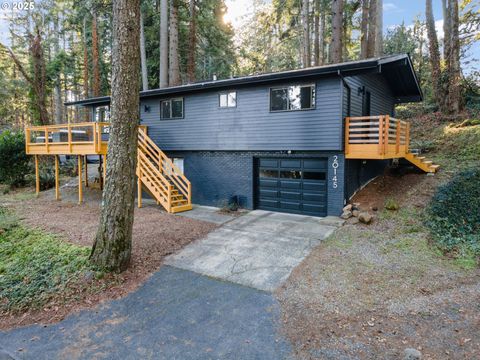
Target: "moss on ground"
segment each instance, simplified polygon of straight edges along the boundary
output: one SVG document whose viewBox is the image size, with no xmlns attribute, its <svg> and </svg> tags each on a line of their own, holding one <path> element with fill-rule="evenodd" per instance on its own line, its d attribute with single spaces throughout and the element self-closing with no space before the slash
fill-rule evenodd
<svg viewBox="0 0 480 360">
<path fill-rule="evenodd" d="M 9 210 L 0 207 L 0 312 L 14 312 L 29 309 L 38 309 L 45 305 L 54 297 L 63 296 L 72 291 L 76 284 L 83 281 L 84 275 L 90 272 L 94 274 L 99 273 L 88 260 L 90 248 L 78 246 L 63 241 L 56 236 L 36 229 L 31 229 L 21 224 L 15 214 Z"/>
</svg>

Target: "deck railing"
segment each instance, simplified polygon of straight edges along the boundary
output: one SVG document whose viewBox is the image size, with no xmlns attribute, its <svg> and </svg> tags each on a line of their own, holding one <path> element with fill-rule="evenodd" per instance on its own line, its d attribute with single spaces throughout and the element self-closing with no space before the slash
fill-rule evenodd
<svg viewBox="0 0 480 360">
<path fill-rule="evenodd" d="M 50 154 L 54 155 L 67 154 L 87 155 L 92 154 L 106 154 L 109 130 L 110 123 L 83 122 L 85 123 L 65 124 L 42 126 L 25 127 L 26 143 L 26 153 L 33 155 L 46 155 Z"/>
<path fill-rule="evenodd" d="M 403 157 L 409 152 L 410 130 L 410 123 L 393 118 L 388 115 L 379 115 L 377 116 L 349 117 L 345 118 L 345 152 L 346 158 L 359 159 L 385 159 Z"/>
</svg>

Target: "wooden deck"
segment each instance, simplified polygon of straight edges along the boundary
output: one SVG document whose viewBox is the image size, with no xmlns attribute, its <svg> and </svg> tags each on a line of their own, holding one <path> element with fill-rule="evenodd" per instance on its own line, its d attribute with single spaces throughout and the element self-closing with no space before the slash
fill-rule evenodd
<svg viewBox="0 0 480 360">
<path fill-rule="evenodd" d="M 404 158 L 409 161 L 422 170 L 428 172 L 436 172 L 439 166 L 434 164 L 424 158 L 410 152 L 410 123 L 385 115 L 377 115 L 379 116 L 345 117 L 345 159 L 387 159 Z"/>
<path fill-rule="evenodd" d="M 103 123 L 86 122 L 84 123 L 26 127 L 25 131 L 26 139 L 26 153 L 35 156 L 36 188 L 37 195 L 40 191 L 39 172 L 39 156 L 55 156 L 55 178 L 56 198 L 60 200 L 59 183 L 59 160 L 58 155 L 72 155 L 77 156 L 78 166 L 79 194 L 79 203 L 83 202 L 83 182 L 88 188 L 88 172 L 86 155 L 102 155 L 99 170 L 99 182 L 102 186 L 106 175 L 107 151 L 110 123 Z M 148 136 L 146 126 L 139 126 L 138 143 L 137 179 L 138 183 L 138 207 L 142 206 L 142 191 L 146 191 L 161 205 L 170 213 L 192 210 L 191 197 L 191 183 L 178 168 Z M 85 169 L 84 177 L 81 168 Z"/>
<path fill-rule="evenodd" d="M 28 127 L 25 129 L 26 141 L 26 153 L 30 155 L 92 155 L 97 154 L 102 155 L 106 155 L 109 129 L 110 124 L 106 123 L 84 122 L 86 123 L 66 124 Z"/>
</svg>

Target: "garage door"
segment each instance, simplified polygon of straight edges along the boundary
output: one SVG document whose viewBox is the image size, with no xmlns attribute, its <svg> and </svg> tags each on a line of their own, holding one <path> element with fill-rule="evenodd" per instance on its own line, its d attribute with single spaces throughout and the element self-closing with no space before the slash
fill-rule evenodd
<svg viewBox="0 0 480 360">
<path fill-rule="evenodd" d="M 327 166 L 328 162 L 326 158 L 302 159 L 260 158 L 257 162 L 257 207 L 261 209 L 319 216 L 327 216 Z"/>
</svg>

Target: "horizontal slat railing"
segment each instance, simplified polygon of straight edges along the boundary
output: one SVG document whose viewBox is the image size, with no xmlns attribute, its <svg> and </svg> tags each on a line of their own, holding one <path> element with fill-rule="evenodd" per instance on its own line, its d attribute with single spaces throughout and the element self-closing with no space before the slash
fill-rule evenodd
<svg viewBox="0 0 480 360">
<path fill-rule="evenodd" d="M 398 119 L 393 118 L 388 115 L 379 115 L 375 116 L 349 117 L 345 118 L 345 153 L 347 158 L 353 158 L 366 159 L 403 157 L 408 152 L 409 144 L 409 123 Z"/>
<path fill-rule="evenodd" d="M 25 128 L 25 134 L 26 138 L 25 145 L 27 154 L 73 154 L 78 154 L 82 155 L 93 154 L 106 154 L 107 140 L 102 138 L 102 135 L 108 134 L 109 123 L 83 122 L 85 123 L 65 124 L 61 124 L 45 126 L 33 126 Z"/>
</svg>

